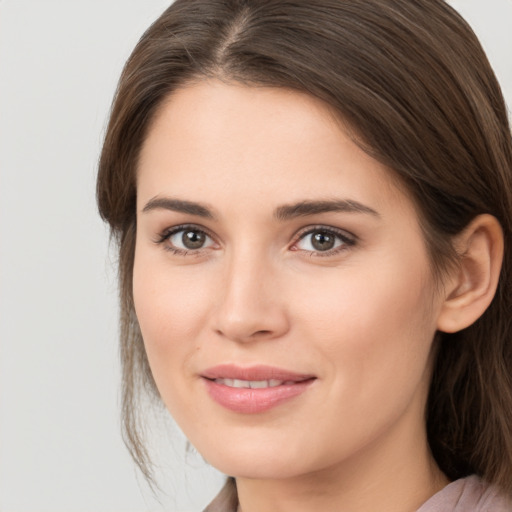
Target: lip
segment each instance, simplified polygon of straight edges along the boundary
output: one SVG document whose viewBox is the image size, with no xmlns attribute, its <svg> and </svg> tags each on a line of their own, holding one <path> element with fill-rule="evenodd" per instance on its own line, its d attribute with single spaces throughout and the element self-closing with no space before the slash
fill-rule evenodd
<svg viewBox="0 0 512 512">
<path fill-rule="evenodd" d="M 261 413 L 269 410 L 304 393 L 316 379 L 315 375 L 298 373 L 276 367 L 261 365 L 245 367 L 229 364 L 223 364 L 208 369 L 202 372 L 201 376 L 211 398 L 221 406 L 237 413 L 250 414 Z M 234 388 L 214 381 L 217 379 L 234 379 L 250 381 L 258 381 L 275 380 L 284 381 L 284 383 L 275 387 L 259 388 Z"/>
</svg>

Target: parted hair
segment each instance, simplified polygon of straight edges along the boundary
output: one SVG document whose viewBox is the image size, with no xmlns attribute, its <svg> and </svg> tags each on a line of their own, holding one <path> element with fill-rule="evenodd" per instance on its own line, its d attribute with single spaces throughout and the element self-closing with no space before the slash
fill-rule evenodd
<svg viewBox="0 0 512 512">
<path fill-rule="evenodd" d="M 158 398 L 133 306 L 132 285 L 136 223 L 136 177 L 139 154 L 152 121 L 163 101 L 174 91 L 196 81 L 211 78 L 254 86 L 280 87 L 304 92 L 324 101 L 338 114 L 362 149 L 390 169 L 407 190 L 416 206 L 435 276 L 440 277 L 457 258 L 451 241 L 477 215 L 487 213 L 497 217 L 503 229 L 505 242 L 504 259 L 496 295 L 486 312 L 471 326 L 454 334 L 436 333 L 436 354 L 426 414 L 429 445 L 439 466 L 451 480 L 475 473 L 512 495 L 512 140 L 506 105 L 498 83 L 481 46 L 468 24 L 444 0 L 176 0 L 145 32 L 125 65 L 114 99 L 99 164 L 97 198 L 100 214 L 109 224 L 119 251 L 120 312 L 120 345 L 123 374 L 122 405 L 124 439 L 139 467 L 150 480 L 152 476 L 151 460 L 144 442 L 144 421 L 139 412 L 140 397 L 145 394 Z"/>
</svg>

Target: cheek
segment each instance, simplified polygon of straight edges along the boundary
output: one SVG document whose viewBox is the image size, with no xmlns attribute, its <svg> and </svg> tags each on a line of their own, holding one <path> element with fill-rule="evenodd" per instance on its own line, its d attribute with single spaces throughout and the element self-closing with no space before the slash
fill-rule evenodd
<svg viewBox="0 0 512 512">
<path fill-rule="evenodd" d="M 317 340 L 316 348 L 330 365 L 330 373 L 340 386 L 367 392 L 378 393 L 394 385 L 398 388 L 408 385 L 414 386 L 422 376 L 428 361 L 432 339 L 435 332 L 435 307 L 432 303 L 432 284 L 429 277 L 428 263 L 424 258 L 413 258 L 409 263 L 391 260 L 378 266 L 364 266 L 364 272 L 355 267 L 333 275 L 320 282 L 303 284 L 302 288 L 311 291 L 306 295 L 300 295 L 299 307 L 296 311 L 296 317 L 303 325 L 307 340 Z"/>
<path fill-rule="evenodd" d="M 369 442 L 404 415 L 406 411 L 414 411 L 415 422 L 422 422 L 424 403 L 430 379 L 429 357 L 435 328 L 432 312 L 429 284 L 422 267 L 410 265 L 398 275 L 392 269 L 402 267 L 393 265 L 387 273 L 382 265 L 378 271 L 367 268 L 363 276 L 354 268 L 335 279 L 331 278 L 312 286 L 300 286 L 314 292 L 302 297 L 295 317 L 302 333 L 298 341 L 304 344 L 296 350 L 304 349 L 321 370 L 325 394 L 315 420 L 315 428 L 318 434 L 310 439 L 311 450 L 307 453 L 327 455 L 322 439 L 334 439 L 328 448 L 333 457 Z"/>
<path fill-rule="evenodd" d="M 161 391 L 170 388 L 166 383 L 177 374 L 176 370 L 185 368 L 191 356 L 198 348 L 197 341 L 206 316 L 206 299 L 208 295 L 204 287 L 195 286 L 197 281 L 188 280 L 186 271 L 171 272 L 164 258 L 155 258 L 140 251 L 136 253 L 133 280 L 133 290 L 135 310 L 142 334 L 150 366 L 157 385 Z"/>
</svg>

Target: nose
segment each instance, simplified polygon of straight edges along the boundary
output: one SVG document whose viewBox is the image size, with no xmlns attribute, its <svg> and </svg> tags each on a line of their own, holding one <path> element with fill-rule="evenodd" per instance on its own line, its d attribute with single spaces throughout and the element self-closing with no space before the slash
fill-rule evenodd
<svg viewBox="0 0 512 512">
<path fill-rule="evenodd" d="M 213 317 L 213 327 L 217 334 L 233 341 L 243 343 L 264 340 L 276 339 L 284 335 L 289 330 L 289 319 L 282 289 L 278 286 L 277 271 L 263 256 L 241 255 L 237 257 L 233 256 L 226 266 L 221 285 L 222 289 Z"/>
</svg>

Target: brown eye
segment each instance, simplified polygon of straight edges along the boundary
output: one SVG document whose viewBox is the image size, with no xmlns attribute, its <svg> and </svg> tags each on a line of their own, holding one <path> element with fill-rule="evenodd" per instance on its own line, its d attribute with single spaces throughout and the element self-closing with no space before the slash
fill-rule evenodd
<svg viewBox="0 0 512 512">
<path fill-rule="evenodd" d="M 193 230 L 189 230 L 187 231 L 183 231 L 182 238 L 182 243 L 185 248 L 193 250 L 193 249 L 197 249 L 202 248 L 204 244 L 206 239 L 206 235 L 202 232 Z"/>
<path fill-rule="evenodd" d="M 312 253 L 323 253 L 336 252 L 352 246 L 356 243 L 356 240 L 348 234 L 334 229 L 320 228 L 310 230 L 302 235 L 300 239 L 296 244 L 295 247 L 300 250 Z"/>
<path fill-rule="evenodd" d="M 311 244 L 316 250 L 321 251 L 325 251 L 329 250 L 333 248 L 335 244 L 335 236 L 327 232 L 323 231 L 319 231 L 312 234 L 311 239 Z"/>
<path fill-rule="evenodd" d="M 162 238 L 161 243 L 165 242 L 169 249 L 182 252 L 191 251 L 196 251 L 214 246 L 215 244 L 211 237 L 204 232 L 203 230 L 192 227 L 180 227 L 182 228 L 177 228 Z"/>
</svg>

